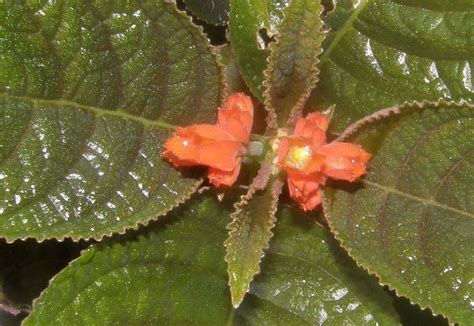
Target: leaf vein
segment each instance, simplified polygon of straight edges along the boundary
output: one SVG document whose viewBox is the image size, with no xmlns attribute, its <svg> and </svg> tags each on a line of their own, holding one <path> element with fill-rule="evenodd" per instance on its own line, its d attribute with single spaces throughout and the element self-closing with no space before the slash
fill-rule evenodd
<svg viewBox="0 0 474 326">
<path fill-rule="evenodd" d="M 340 30 L 336 31 L 336 35 L 332 42 L 322 54 L 320 57 L 320 65 L 323 65 L 324 63 L 329 57 L 331 53 L 338 44 L 339 42 L 353 26 L 355 21 L 370 2 L 370 0 L 361 0 L 361 3 L 359 3 L 359 7 L 356 8 Z"/>
<path fill-rule="evenodd" d="M 366 180 L 362 180 L 361 182 L 367 185 L 377 188 L 386 192 L 396 194 L 403 197 L 416 201 L 425 205 L 430 205 L 435 206 L 442 209 L 450 211 L 459 215 L 465 216 L 470 218 L 474 218 L 474 214 L 469 212 L 464 211 L 438 202 L 432 199 L 427 199 L 403 192 L 393 187 L 388 186 L 384 186 L 380 184 Z"/>
<path fill-rule="evenodd" d="M 4 93 L 0 93 L 0 98 L 13 99 L 25 101 L 35 103 L 44 103 L 56 105 L 56 106 L 69 109 L 78 109 L 90 112 L 94 114 L 99 117 L 104 116 L 116 117 L 136 122 L 143 125 L 147 127 L 155 127 L 163 129 L 174 130 L 175 126 L 161 119 L 154 120 L 150 120 L 145 118 L 133 115 L 125 111 L 124 109 L 110 110 L 103 109 L 96 107 L 80 104 L 64 99 L 46 100 L 21 96 L 11 96 Z"/>
</svg>

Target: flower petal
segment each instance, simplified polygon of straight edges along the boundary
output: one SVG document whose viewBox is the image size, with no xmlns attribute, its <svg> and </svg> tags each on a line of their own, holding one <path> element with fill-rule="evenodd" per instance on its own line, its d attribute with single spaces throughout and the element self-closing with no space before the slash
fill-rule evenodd
<svg viewBox="0 0 474 326">
<path fill-rule="evenodd" d="M 225 171 L 230 171 L 234 170 L 236 166 L 240 164 L 240 160 L 239 155 L 245 151 L 243 145 L 235 140 L 230 134 L 218 127 L 213 125 L 206 125 L 195 125 L 184 128 L 178 128 L 168 140 L 164 144 L 165 150 L 161 155 L 170 160 L 170 162 L 177 166 L 184 166 L 203 165 L 219 169 Z"/>
<path fill-rule="evenodd" d="M 288 174 L 288 185 L 290 197 L 297 202 L 304 211 L 310 211 L 312 210 L 321 203 L 321 198 L 320 185 L 325 183 L 326 179 L 322 174 L 318 173 L 308 176 L 309 175 L 294 174 Z"/>
<path fill-rule="evenodd" d="M 321 147 L 321 153 L 326 156 L 322 170 L 323 173 L 328 176 L 336 179 L 340 179 L 349 181 L 353 181 L 362 175 L 366 173 L 366 164 L 371 157 L 371 155 L 363 150 L 361 146 L 348 143 L 343 143 L 335 142 Z"/>
<path fill-rule="evenodd" d="M 297 122 L 294 130 L 293 135 L 308 138 L 312 138 L 316 145 L 320 145 L 325 144 L 326 140 L 326 133 L 328 126 L 329 122 L 326 116 L 318 112 L 308 114 L 306 118 L 300 118 Z"/>
<path fill-rule="evenodd" d="M 324 161 L 324 156 L 319 153 L 317 148 L 311 138 L 307 138 L 291 136 L 287 136 L 285 137 L 280 137 L 279 140 L 278 161 L 281 168 L 290 173 L 299 173 L 307 175 L 320 171 L 321 168 Z"/>
<path fill-rule="evenodd" d="M 235 183 L 240 171 L 240 162 L 235 168 L 234 170 L 229 171 L 225 171 L 214 168 L 209 168 L 208 177 L 209 181 L 213 186 L 217 187 L 226 186 L 230 186 Z"/>
<path fill-rule="evenodd" d="M 232 135 L 236 140 L 246 145 L 249 141 L 249 136 L 251 132 L 253 122 L 254 110 L 251 98 L 242 93 L 238 93 L 228 97 L 224 104 L 224 108 L 218 109 L 218 120 L 217 125 Z"/>
</svg>

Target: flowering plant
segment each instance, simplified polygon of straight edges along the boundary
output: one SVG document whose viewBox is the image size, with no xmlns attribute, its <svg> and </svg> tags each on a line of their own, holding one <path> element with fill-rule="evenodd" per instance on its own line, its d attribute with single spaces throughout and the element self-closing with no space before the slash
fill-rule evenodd
<svg viewBox="0 0 474 326">
<path fill-rule="evenodd" d="M 472 1 L 380 0 L 245 0 L 9 1 L 0 1 L 0 325 L 196 324 L 200 325 L 267 324 L 392 325 L 399 324 L 472 324 L 474 163 L 473 12 Z"/>
<path fill-rule="evenodd" d="M 288 176 L 288 185 L 290 196 L 306 211 L 311 211 L 321 203 L 321 194 L 320 185 L 324 185 L 328 177 L 350 181 L 354 181 L 366 172 L 366 164 L 370 158 L 370 154 L 366 153 L 360 146 L 340 142 L 326 143 L 326 133 L 328 126 L 328 119 L 320 113 L 313 113 L 304 118 L 298 119 L 293 135 L 279 138 L 278 160 L 280 167 L 286 171 Z"/>
</svg>

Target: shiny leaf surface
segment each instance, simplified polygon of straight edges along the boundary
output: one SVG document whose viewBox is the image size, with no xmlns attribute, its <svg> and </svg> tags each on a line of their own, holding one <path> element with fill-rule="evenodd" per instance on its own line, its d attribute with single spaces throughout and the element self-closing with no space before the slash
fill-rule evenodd
<svg viewBox="0 0 474 326">
<path fill-rule="evenodd" d="M 242 76 L 245 81 L 252 92 L 256 97 L 263 101 L 263 93 L 264 71 L 267 66 L 267 58 L 270 53 L 268 46 L 273 36 L 278 33 L 278 26 L 282 21 L 284 14 L 284 9 L 288 6 L 289 0 L 250 0 L 246 1 L 234 0 L 230 0 L 229 35 L 229 39 L 237 58 Z"/>
<path fill-rule="evenodd" d="M 392 110 L 401 112 L 397 114 L 393 113 L 370 123 L 370 118 L 351 129 L 355 132 L 344 139 L 359 143 L 374 156 L 368 164 L 368 175 L 361 181 L 352 185 L 334 184 L 325 190 L 324 204 L 329 224 L 342 244 L 361 265 L 379 276 L 381 281 L 412 301 L 448 317 L 450 321 L 468 325 L 473 323 L 472 305 L 474 294 L 472 284 L 474 277 L 473 241 L 474 229 L 474 154 L 474 106 L 441 103 L 437 105 L 426 103 L 422 105 L 407 105 Z"/>
<path fill-rule="evenodd" d="M 9 239 L 35 237 L 40 240 L 53 237 L 96 238 L 145 223 L 168 211 L 187 198 L 200 181 L 183 176 L 160 158 L 161 144 L 171 131 L 171 124 L 186 124 L 213 120 L 223 92 L 221 70 L 207 40 L 183 13 L 178 12 L 174 4 L 157 1 L 82 2 L 83 1 L 21 3 L 8 1 L 0 3 L 0 236 Z"/>
<path fill-rule="evenodd" d="M 471 40 L 474 36 L 474 3 L 470 0 L 433 1 L 429 0 L 363 0 L 359 1 L 338 0 L 335 11 L 328 16 L 328 23 L 332 29 L 326 40 L 323 53 L 320 57 L 320 83 L 312 95 L 312 107 L 318 109 L 334 104 L 337 108 L 332 123 L 333 130 L 340 132 L 353 122 L 384 107 L 400 104 L 406 101 L 421 100 L 436 101 L 440 98 L 455 101 L 465 100 L 474 101 L 474 44 Z"/>
<path fill-rule="evenodd" d="M 264 262 L 262 274 L 254 281 L 249 295 L 237 311 L 232 310 L 222 243 L 227 236 L 226 227 L 230 212 L 214 199 L 198 197 L 190 204 L 174 212 L 165 223 L 150 228 L 140 236 L 113 244 L 102 244 L 87 251 L 54 279 L 49 287 L 34 304 L 33 312 L 24 325 L 40 325 L 63 324 L 71 325 L 136 324 L 176 324 L 191 323 L 211 325 L 234 324 L 285 324 L 290 325 L 313 324 L 325 321 L 358 324 L 395 323 L 390 297 L 377 285 L 375 278 L 369 277 L 352 262 L 338 246 L 329 233 L 311 221 L 308 216 L 302 216 L 287 208 L 280 213 L 269 253 Z"/>
</svg>

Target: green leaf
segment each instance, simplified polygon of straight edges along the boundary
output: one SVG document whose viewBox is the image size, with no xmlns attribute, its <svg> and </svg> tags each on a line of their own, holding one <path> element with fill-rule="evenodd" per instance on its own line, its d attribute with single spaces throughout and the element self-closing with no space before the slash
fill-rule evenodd
<svg viewBox="0 0 474 326">
<path fill-rule="evenodd" d="M 204 35 L 183 13 L 178 12 L 174 4 L 157 1 L 134 1 L 102 3 L 63 1 L 34 3 L 2 2 L 0 6 L 0 176 L 0 236 L 11 241 L 18 238 L 97 238 L 145 223 L 165 213 L 189 197 L 199 184 L 198 180 L 186 177 L 161 159 L 162 143 L 170 133 L 171 124 L 187 124 L 214 120 L 216 110 L 224 93 L 220 66 Z"/>
<path fill-rule="evenodd" d="M 229 0 L 184 0 L 187 9 L 188 9 L 201 20 L 206 22 L 210 24 L 223 26 L 227 24 L 228 20 L 229 10 Z"/>
<path fill-rule="evenodd" d="M 441 326 L 449 326 L 448 320 L 441 315 L 433 316 L 431 310 L 427 309 L 421 310 L 419 306 L 414 304 L 410 303 L 410 300 L 404 297 L 396 297 L 394 301 L 394 306 L 398 313 L 400 317 L 400 321 L 403 326 L 416 326 L 420 325 Z"/>
<path fill-rule="evenodd" d="M 173 324 L 194 323 L 199 325 L 214 324 L 219 320 L 225 320 L 231 311 L 230 300 L 225 274 L 223 228 L 228 215 L 220 209 L 215 200 L 202 198 L 193 201 L 189 207 L 184 207 L 163 219 L 164 223 L 152 224 L 144 235 L 131 235 L 115 243 L 102 243 L 90 249 L 54 278 L 50 286 L 34 304 L 34 311 L 25 324 L 40 325 L 63 324 L 71 325 L 138 324 Z"/>
<path fill-rule="evenodd" d="M 152 226 L 142 236 L 108 245 L 102 244 L 90 249 L 53 279 L 50 286 L 35 302 L 33 312 L 26 321 L 24 325 L 44 325 L 65 324 L 69 325 L 138 324 L 193 324 L 208 325 L 237 324 L 314 324 L 324 320 L 360 324 L 395 323 L 390 297 L 378 285 L 374 277 L 370 277 L 356 266 L 338 246 L 329 233 L 317 225 L 307 216 L 301 216 L 287 209 L 280 213 L 269 255 L 265 261 L 263 271 L 253 284 L 250 294 L 238 310 L 232 311 L 222 243 L 226 237 L 226 226 L 230 212 L 214 199 L 198 197 L 191 204 L 176 211 L 168 218 L 166 223 Z"/>
<path fill-rule="evenodd" d="M 307 324 L 311 325 L 327 323 L 329 325 L 393 325 L 398 323 L 398 317 L 392 308 L 392 299 L 379 285 L 377 279 L 356 266 L 354 262 L 339 245 L 330 232 L 314 222 L 314 217 L 303 214 L 298 210 L 284 205 L 277 216 L 278 221 L 276 225 L 270 247 L 262 264 L 262 272 L 252 284 L 248 298 L 237 312 L 244 319 L 256 320 L 255 324 L 265 324 L 266 316 L 261 310 L 268 310 L 271 315 L 269 324 L 296 325 Z"/>
<path fill-rule="evenodd" d="M 245 82 L 240 74 L 239 67 L 236 60 L 235 55 L 232 50 L 230 44 L 226 44 L 215 48 L 217 49 L 224 67 L 224 78 L 228 88 L 228 92 L 229 94 L 240 92 L 249 93 L 248 89 L 246 86 Z"/>
<path fill-rule="evenodd" d="M 444 103 L 436 104 L 427 103 L 393 108 L 363 120 L 352 127 L 343 135 L 343 139 L 359 143 L 374 156 L 368 164 L 368 175 L 359 182 L 352 185 L 334 184 L 324 191 L 324 204 L 329 224 L 342 244 L 362 266 L 380 277 L 381 282 L 395 289 L 399 294 L 424 307 L 429 307 L 437 314 L 444 314 L 453 322 L 472 324 L 473 320 L 472 308 L 474 268 L 472 236 L 474 232 L 474 154 L 474 107 L 467 105 L 448 104 Z"/>
<path fill-rule="evenodd" d="M 324 51 L 320 58 L 320 83 L 312 95 L 312 105 L 317 108 L 336 104 L 337 108 L 332 123 L 333 130 L 340 132 L 353 122 L 384 107 L 388 107 L 409 101 L 422 100 L 436 101 L 440 98 L 453 101 L 469 100 L 474 102 L 474 45 L 472 41 L 474 30 L 474 2 L 467 0 L 437 1 L 425 0 L 364 0 L 360 1 L 338 0 L 336 10 L 327 18 L 331 29 L 324 44 Z"/>
<path fill-rule="evenodd" d="M 235 205 L 236 210 L 231 216 L 232 220 L 227 227 L 229 231 L 229 236 L 224 244 L 226 248 L 226 254 L 225 259 L 228 264 L 228 270 L 229 282 L 233 307 L 238 308 L 249 289 L 254 276 L 260 272 L 260 263 L 265 254 L 264 250 L 268 248 L 270 239 L 273 235 L 271 231 L 275 224 L 276 220 L 275 214 L 277 210 L 279 196 L 283 187 L 283 182 L 277 178 L 271 178 L 272 162 L 266 160 L 246 195 L 242 196 L 241 201 Z"/>
<path fill-rule="evenodd" d="M 234 0 L 230 0 L 229 33 L 229 39 L 237 58 L 242 76 L 253 94 L 263 102 L 263 87 L 264 77 L 263 73 L 267 65 L 267 58 L 270 53 L 268 46 L 269 39 L 278 33 L 277 27 L 281 22 L 283 18 L 283 11 L 288 6 L 289 0 L 250 0 L 246 1 Z"/>
<path fill-rule="evenodd" d="M 269 65 L 265 72 L 265 104 L 270 113 L 270 122 L 275 123 L 280 127 L 284 127 L 288 124 L 292 125 L 301 112 L 311 90 L 316 85 L 318 72 L 317 65 L 318 61 L 317 57 L 321 51 L 321 44 L 324 38 L 322 31 L 322 22 L 320 18 L 322 7 L 319 1 L 309 0 L 293 0 L 285 12 L 285 18 L 278 28 L 279 32 L 275 42 L 270 45 L 271 54 L 268 59 Z"/>
</svg>

